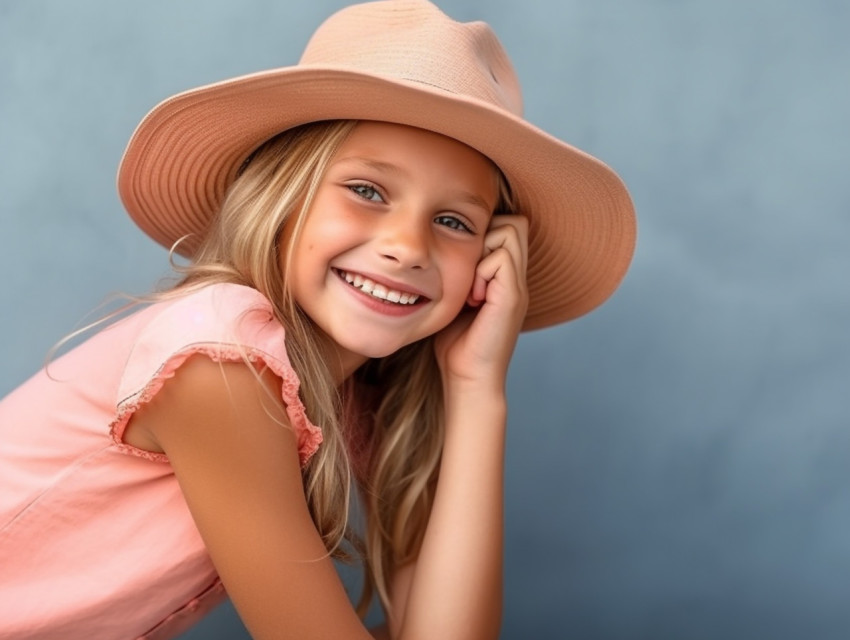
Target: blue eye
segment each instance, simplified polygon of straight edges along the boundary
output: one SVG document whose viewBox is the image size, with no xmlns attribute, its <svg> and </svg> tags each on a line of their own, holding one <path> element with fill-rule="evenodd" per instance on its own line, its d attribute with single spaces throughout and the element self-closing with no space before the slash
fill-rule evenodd
<svg viewBox="0 0 850 640">
<path fill-rule="evenodd" d="M 471 228 L 459 219 L 453 216 L 447 215 L 442 215 L 435 218 L 435 222 L 440 225 L 442 225 L 454 230 L 461 231 L 468 233 L 473 233 Z"/>
<path fill-rule="evenodd" d="M 357 195 L 366 200 L 374 202 L 383 202 L 383 198 L 374 186 L 365 183 L 363 184 L 359 184 L 349 185 L 348 188 Z"/>
</svg>

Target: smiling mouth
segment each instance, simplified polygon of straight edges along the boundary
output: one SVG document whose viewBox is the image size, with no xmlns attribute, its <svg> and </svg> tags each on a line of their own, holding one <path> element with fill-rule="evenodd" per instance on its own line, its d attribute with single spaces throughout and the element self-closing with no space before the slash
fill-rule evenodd
<svg viewBox="0 0 850 640">
<path fill-rule="evenodd" d="M 372 297 L 388 303 L 402 305 L 412 305 L 424 298 L 418 294 L 391 289 L 359 274 L 349 272 L 339 269 L 334 269 L 338 276 L 354 288 Z"/>
</svg>

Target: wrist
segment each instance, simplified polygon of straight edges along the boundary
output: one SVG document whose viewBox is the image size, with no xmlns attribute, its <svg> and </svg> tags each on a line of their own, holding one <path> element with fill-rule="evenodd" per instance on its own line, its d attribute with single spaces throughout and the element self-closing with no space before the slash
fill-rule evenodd
<svg viewBox="0 0 850 640">
<path fill-rule="evenodd" d="M 506 397 L 506 387 L 507 371 L 493 370 L 488 371 L 483 375 L 465 375 L 442 370 L 442 385 L 445 396 L 478 397 Z"/>
<path fill-rule="evenodd" d="M 459 408 L 470 407 L 475 410 L 486 408 L 507 410 L 507 399 L 504 384 L 485 384 L 477 381 L 459 380 L 451 382 L 447 381 L 443 386 L 444 403 L 447 408 Z"/>
<path fill-rule="evenodd" d="M 506 424 L 508 411 L 506 395 L 503 391 L 478 387 L 470 387 L 459 385 L 445 391 L 444 398 L 444 405 L 447 432 L 452 431 L 455 425 L 462 431 L 469 433 L 477 432 L 481 429 L 491 432 L 503 431 Z"/>
</svg>

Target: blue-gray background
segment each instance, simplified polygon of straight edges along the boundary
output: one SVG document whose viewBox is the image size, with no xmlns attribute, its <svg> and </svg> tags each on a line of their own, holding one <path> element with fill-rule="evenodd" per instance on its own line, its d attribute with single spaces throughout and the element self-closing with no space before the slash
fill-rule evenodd
<svg viewBox="0 0 850 640">
<path fill-rule="evenodd" d="M 850 321 L 850 188 L 846 177 L 850 163 L 850 4 L 841 0 L 529 0 L 525 2 L 444 0 L 439 5 L 457 20 L 486 19 L 504 41 L 523 82 L 530 121 L 604 159 L 622 175 L 633 192 L 640 218 L 639 244 L 631 272 L 612 302 L 582 320 L 522 337 L 509 381 L 512 401 L 507 472 L 507 569 L 504 638 L 668 639 L 845 638 L 850 631 Z M 36 370 L 49 347 L 112 291 L 144 291 L 166 272 L 166 253 L 143 236 L 123 214 L 114 189 L 114 170 L 133 127 L 153 104 L 177 91 L 230 76 L 295 62 L 313 28 L 344 1 L 93 1 L 0 0 L 0 300 L 0 394 Z M 185 639 L 248 637 L 227 606 Z"/>
</svg>

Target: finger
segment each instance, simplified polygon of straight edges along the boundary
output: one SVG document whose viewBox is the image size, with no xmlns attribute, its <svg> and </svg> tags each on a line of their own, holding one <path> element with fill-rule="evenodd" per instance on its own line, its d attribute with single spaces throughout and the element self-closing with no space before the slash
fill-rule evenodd
<svg viewBox="0 0 850 640">
<path fill-rule="evenodd" d="M 473 283 L 468 297 L 466 301 L 468 305 L 475 307 L 480 306 L 486 298 L 486 293 L 487 281 L 479 272 L 477 268 L 475 275 L 474 273 Z"/>
<path fill-rule="evenodd" d="M 513 292 L 518 300 L 523 297 L 526 287 L 525 274 L 516 263 L 515 256 L 506 247 L 500 246 L 479 262 L 474 276 L 472 297 L 476 300 L 484 302 L 494 282 L 500 283 L 505 290 Z"/>
<path fill-rule="evenodd" d="M 473 307 L 479 306 L 485 301 L 488 283 L 496 276 L 499 264 L 489 257 L 495 252 L 504 249 L 507 253 L 507 257 L 516 267 L 510 271 L 515 274 L 516 286 L 525 287 L 527 260 L 527 220 L 524 216 L 512 215 L 498 215 L 493 218 L 484 241 L 482 261 L 488 260 L 484 269 L 477 267 L 473 283 L 466 303 Z"/>
<path fill-rule="evenodd" d="M 497 249 L 503 248 L 508 251 L 517 267 L 518 272 L 524 277 L 527 267 L 527 223 L 525 219 L 519 216 L 498 216 L 502 218 L 515 218 L 492 227 L 485 238 L 484 258 Z"/>
<path fill-rule="evenodd" d="M 489 252 L 507 241 L 514 241 L 509 248 L 519 257 L 518 264 L 526 266 L 528 257 L 528 218 L 518 215 L 497 215 L 492 218 L 488 233 L 485 237 L 485 246 Z"/>
</svg>

